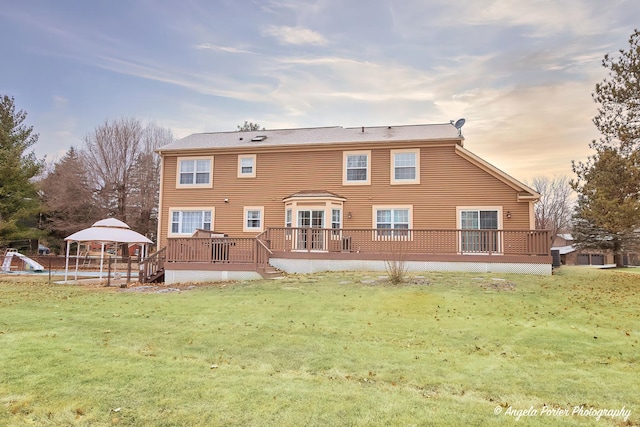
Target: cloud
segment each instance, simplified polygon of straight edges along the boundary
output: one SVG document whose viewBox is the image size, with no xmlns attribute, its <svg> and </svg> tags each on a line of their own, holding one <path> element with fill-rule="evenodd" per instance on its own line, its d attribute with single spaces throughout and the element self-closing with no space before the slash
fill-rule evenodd
<svg viewBox="0 0 640 427">
<path fill-rule="evenodd" d="M 571 174 L 571 160 L 583 160 L 586 156 L 588 143 L 597 136 L 597 131 L 591 122 L 597 108 L 590 98 L 590 82 L 575 81 L 571 82 L 559 82 L 542 86 L 522 88 L 508 87 L 498 89 L 484 88 L 462 94 L 449 101 L 438 101 L 440 109 L 460 111 L 468 120 L 463 130 L 466 138 L 466 147 L 505 171 L 519 178 L 531 177 L 543 171 L 567 175 Z"/>
<path fill-rule="evenodd" d="M 315 31 L 303 27 L 277 26 L 272 25 L 263 30 L 264 35 L 275 37 L 281 44 L 306 45 L 312 45 L 323 46 L 327 44 L 326 38 L 321 34 Z"/>
<path fill-rule="evenodd" d="M 234 47 L 225 46 L 221 46 L 213 44 L 207 43 L 201 43 L 203 44 L 196 45 L 194 49 L 201 50 L 210 50 L 228 53 L 241 54 L 259 54 L 252 51 Z"/>
</svg>

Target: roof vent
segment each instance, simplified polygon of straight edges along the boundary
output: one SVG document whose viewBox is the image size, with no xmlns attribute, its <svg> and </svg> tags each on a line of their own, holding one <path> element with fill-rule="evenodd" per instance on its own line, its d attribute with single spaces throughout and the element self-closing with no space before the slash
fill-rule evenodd
<svg viewBox="0 0 640 427">
<path fill-rule="evenodd" d="M 259 135 L 252 138 L 251 137 L 251 141 L 256 142 L 264 141 L 267 137 L 266 135 Z"/>
</svg>

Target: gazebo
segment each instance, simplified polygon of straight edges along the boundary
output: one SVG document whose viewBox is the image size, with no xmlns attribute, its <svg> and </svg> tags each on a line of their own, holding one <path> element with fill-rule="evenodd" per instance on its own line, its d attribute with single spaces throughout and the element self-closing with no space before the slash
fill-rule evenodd
<svg viewBox="0 0 640 427">
<path fill-rule="evenodd" d="M 108 218 L 96 222 L 89 228 L 79 231 L 65 238 L 66 243 L 65 282 L 67 281 L 69 265 L 70 247 L 73 242 L 77 242 L 75 280 L 77 280 L 77 276 L 79 264 L 79 248 L 81 242 L 99 242 L 101 245 L 100 268 L 100 280 L 103 276 L 103 270 L 105 250 L 105 245 L 111 243 L 127 243 L 142 244 L 142 249 L 141 258 L 145 258 L 147 251 L 147 244 L 153 243 L 150 239 L 134 231 L 125 223 L 114 218 Z"/>
</svg>

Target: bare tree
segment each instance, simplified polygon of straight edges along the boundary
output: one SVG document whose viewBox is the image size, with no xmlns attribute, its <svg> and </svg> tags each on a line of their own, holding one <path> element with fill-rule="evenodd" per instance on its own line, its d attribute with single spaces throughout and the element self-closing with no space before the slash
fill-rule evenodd
<svg viewBox="0 0 640 427">
<path fill-rule="evenodd" d="M 132 174 L 143 145 L 143 126 L 139 120 L 131 118 L 123 118 L 119 120 L 106 121 L 83 139 L 85 144 L 83 153 L 88 173 L 102 200 L 103 204 L 111 214 L 125 222 L 127 221 L 128 203 Z"/>
<path fill-rule="evenodd" d="M 542 196 L 534 207 L 536 229 L 550 229 L 554 238 L 559 230 L 568 229 L 570 228 L 573 209 L 574 195 L 571 188 L 569 179 L 565 176 L 558 176 L 551 179 L 545 176 L 535 176 L 529 185 Z"/>
<path fill-rule="evenodd" d="M 171 130 L 150 124 L 145 127 L 143 132 L 141 153 L 137 156 L 132 174 L 132 182 L 129 195 L 129 205 L 131 209 L 130 218 L 130 226 L 142 234 L 153 240 L 155 236 L 157 224 L 157 215 L 159 196 L 160 156 L 154 151 L 159 147 L 173 142 L 173 136 Z"/>
<path fill-rule="evenodd" d="M 245 120 L 243 125 L 237 125 L 237 131 L 239 132 L 252 131 L 256 131 L 265 130 L 265 128 L 260 126 L 260 124 L 246 121 Z"/>
</svg>

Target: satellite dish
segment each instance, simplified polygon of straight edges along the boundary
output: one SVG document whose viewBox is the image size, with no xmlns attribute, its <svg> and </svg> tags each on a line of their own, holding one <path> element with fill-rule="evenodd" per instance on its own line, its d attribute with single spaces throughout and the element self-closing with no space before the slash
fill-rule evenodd
<svg viewBox="0 0 640 427">
<path fill-rule="evenodd" d="M 465 123 L 467 121 L 463 118 L 460 118 L 455 122 L 454 127 L 460 130 Z"/>
</svg>

